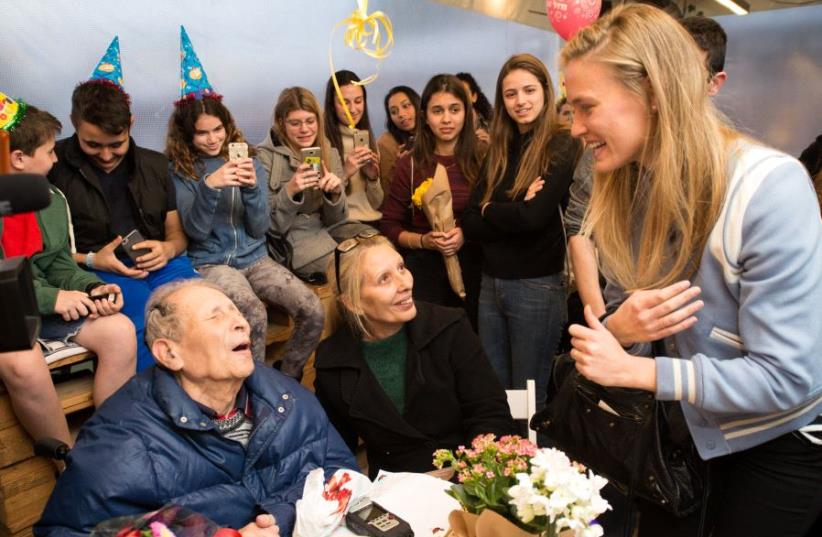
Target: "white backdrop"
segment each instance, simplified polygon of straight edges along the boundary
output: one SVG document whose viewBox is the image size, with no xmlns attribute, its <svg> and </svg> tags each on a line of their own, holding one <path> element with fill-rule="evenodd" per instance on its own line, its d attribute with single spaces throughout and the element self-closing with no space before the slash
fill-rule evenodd
<svg viewBox="0 0 822 537">
<path fill-rule="evenodd" d="M 138 143 L 160 150 L 164 145 L 166 123 L 179 90 L 179 24 L 184 24 L 209 77 L 251 142 L 260 141 L 268 130 L 271 112 L 281 89 L 295 84 L 310 88 L 322 104 L 325 84 L 329 76 L 328 57 L 329 36 L 335 23 L 349 15 L 356 6 L 355 0 L 155 0 L 129 1 L 3 0 L 6 20 L 0 36 L 0 89 L 53 112 L 64 124 L 64 135 L 73 132 L 68 119 L 71 92 L 76 83 L 87 78 L 114 35 L 119 34 L 126 90 L 131 95 L 136 122 L 133 133 Z M 491 100 L 497 70 L 513 51 L 531 51 L 553 68 L 560 40 L 555 34 L 423 0 L 370 0 L 369 11 L 383 10 L 393 21 L 396 44 L 390 57 L 382 64 L 378 80 L 368 86 L 370 114 L 377 133 L 383 130 L 384 118 L 382 98 L 390 87 L 405 83 L 420 92 L 428 78 L 440 72 L 472 71 Z M 363 77 L 375 71 L 376 62 L 343 46 L 342 28 L 334 37 L 335 67 L 351 69 Z"/>
<path fill-rule="evenodd" d="M 271 110 L 281 89 L 294 85 L 307 86 L 322 101 L 328 70 L 327 53 L 331 27 L 354 9 L 356 0 L 37 0 L 3 0 L 4 25 L 0 34 L 0 89 L 52 112 L 64 123 L 64 135 L 73 132 L 68 119 L 71 92 L 75 84 L 86 79 L 115 33 L 120 36 L 125 84 L 132 98 L 136 122 L 133 133 L 139 144 L 158 149 L 163 147 L 167 120 L 178 93 L 179 24 L 185 25 L 210 78 L 252 143 L 261 140 L 268 128 Z M 822 129 L 822 6 L 815 6 L 717 18 L 729 34 L 727 70 L 731 76 L 717 102 L 742 129 L 796 156 Z M 396 44 L 391 57 L 383 63 L 378 80 L 368 87 L 371 117 L 377 133 L 383 131 L 384 116 L 381 98 L 390 87 L 404 83 L 420 91 L 429 77 L 440 72 L 471 71 L 491 99 L 497 72 L 507 57 L 516 52 L 532 52 L 544 60 L 556 78 L 556 57 L 562 41 L 552 33 L 423 0 L 370 0 L 369 10 L 384 10 L 394 23 Z M 336 68 L 349 68 L 364 76 L 374 71 L 374 61 L 343 47 L 340 30 L 334 39 Z"/>
</svg>

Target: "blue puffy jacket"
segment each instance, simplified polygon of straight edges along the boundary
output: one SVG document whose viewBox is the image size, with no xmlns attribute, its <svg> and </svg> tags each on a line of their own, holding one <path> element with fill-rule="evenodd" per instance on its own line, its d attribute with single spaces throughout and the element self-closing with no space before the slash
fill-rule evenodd
<svg viewBox="0 0 822 537">
<path fill-rule="evenodd" d="M 306 475 L 315 468 L 324 467 L 327 477 L 340 468 L 357 468 L 355 460 L 314 396 L 295 381 L 268 367 L 258 365 L 245 383 L 253 410 L 254 428 L 247 447 L 219 435 L 201 409 L 181 388 L 171 373 L 153 366 L 135 377 L 102 405 L 81 431 L 76 445 L 70 454 L 66 472 L 61 476 L 40 520 L 33 530 L 36 536 L 86 536 L 95 525 L 109 518 L 149 512 L 169 503 L 181 505 L 208 516 L 220 525 L 239 529 L 253 520 L 256 515 L 267 512 L 275 516 L 282 536 L 291 536 L 295 519 L 295 501 L 301 497 Z"/>
</svg>

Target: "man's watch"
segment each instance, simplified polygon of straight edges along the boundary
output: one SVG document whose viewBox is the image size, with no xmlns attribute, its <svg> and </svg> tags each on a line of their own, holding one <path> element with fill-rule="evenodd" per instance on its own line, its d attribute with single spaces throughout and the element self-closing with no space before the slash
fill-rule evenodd
<svg viewBox="0 0 822 537">
<path fill-rule="evenodd" d="M 94 268 L 94 264 L 93 262 L 95 254 L 94 252 L 88 252 L 85 257 L 85 259 L 84 263 L 88 268 L 92 269 Z"/>
</svg>

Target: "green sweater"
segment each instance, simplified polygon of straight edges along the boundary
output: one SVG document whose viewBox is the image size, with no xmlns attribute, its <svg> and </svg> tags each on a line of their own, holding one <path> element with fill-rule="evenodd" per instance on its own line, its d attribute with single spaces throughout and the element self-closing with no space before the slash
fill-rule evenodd
<svg viewBox="0 0 822 537">
<path fill-rule="evenodd" d="M 364 359 L 376 378 L 379 384 L 401 414 L 404 410 L 407 345 L 406 329 L 404 325 L 403 328 L 395 334 L 383 340 L 367 342 L 362 340 L 362 347 Z"/>
<path fill-rule="evenodd" d="M 92 284 L 103 283 L 96 275 L 81 268 L 74 260 L 70 251 L 69 236 L 69 216 L 65 197 L 57 188 L 51 187 L 51 204 L 46 208 L 36 213 L 43 240 L 43 251 L 32 256 L 30 260 L 34 281 L 34 290 L 40 315 L 53 314 L 57 296 L 59 290 L 71 290 L 84 291 Z M 2 236 L 2 219 L 0 219 L 0 236 Z"/>
</svg>

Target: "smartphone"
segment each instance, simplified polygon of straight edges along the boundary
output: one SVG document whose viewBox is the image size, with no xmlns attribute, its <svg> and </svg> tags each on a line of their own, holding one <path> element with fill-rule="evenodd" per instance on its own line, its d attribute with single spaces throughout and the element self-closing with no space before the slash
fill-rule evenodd
<svg viewBox="0 0 822 537">
<path fill-rule="evenodd" d="M 247 143 L 241 142 L 236 142 L 232 143 L 229 143 L 228 150 L 229 160 L 233 161 L 244 158 L 248 158 L 248 147 Z"/>
<path fill-rule="evenodd" d="M 415 141 L 415 137 L 416 136 L 413 135 L 409 136 L 406 142 L 402 147 L 402 151 L 407 151 L 413 149 Z"/>
<path fill-rule="evenodd" d="M 368 131 L 364 130 L 355 130 L 353 137 L 354 147 L 364 147 L 369 148 L 369 135 Z"/>
<path fill-rule="evenodd" d="M 368 501 L 364 504 L 360 503 L 351 508 L 345 517 L 346 527 L 357 535 L 364 535 L 376 537 L 413 537 L 414 533 L 409 524 L 405 521 L 376 503 Z"/>
<path fill-rule="evenodd" d="M 137 262 L 137 258 L 150 252 L 151 250 L 146 248 L 136 249 L 135 250 L 134 245 L 144 241 L 145 240 L 138 229 L 134 229 L 124 237 L 121 246 L 127 256 L 136 264 Z"/>
<path fill-rule="evenodd" d="M 89 297 L 93 300 L 106 300 L 112 304 L 116 301 L 117 293 L 109 293 L 105 295 L 89 295 Z"/>
<path fill-rule="evenodd" d="M 322 170 L 321 149 L 318 147 L 301 148 L 301 155 L 303 162 L 310 165 L 313 170 L 317 173 L 320 178 L 323 175 Z"/>
</svg>

